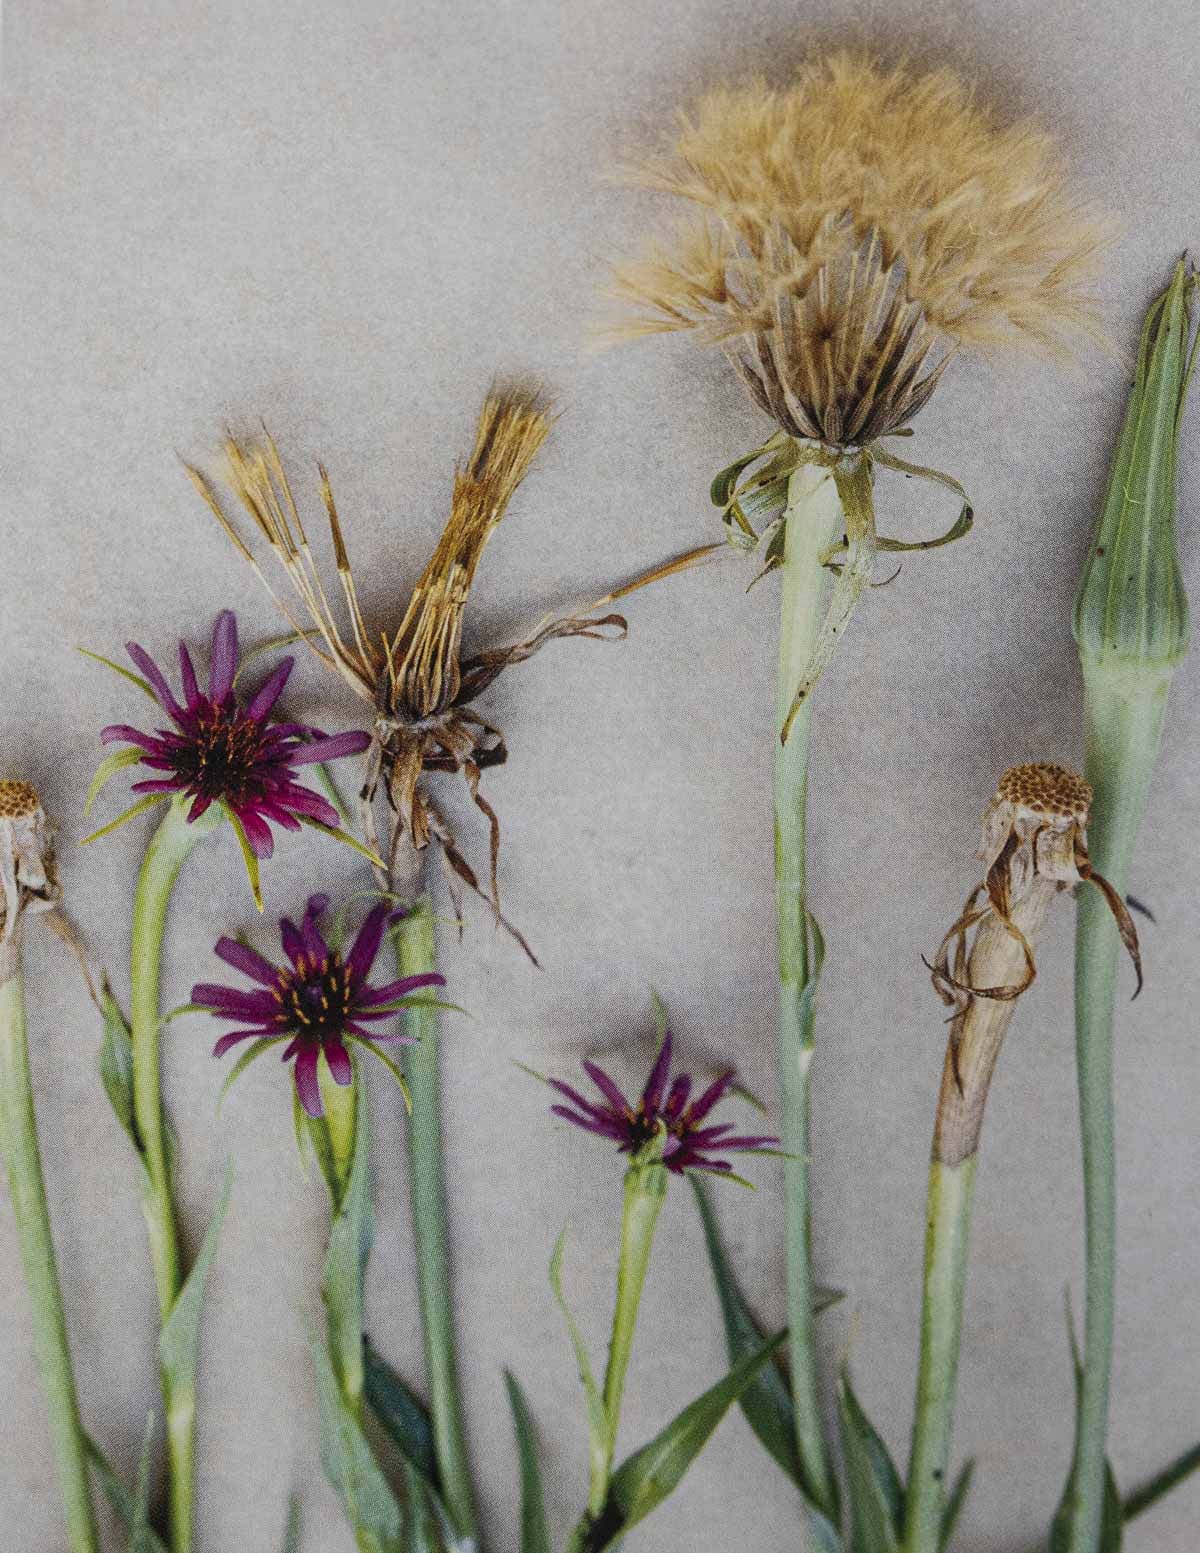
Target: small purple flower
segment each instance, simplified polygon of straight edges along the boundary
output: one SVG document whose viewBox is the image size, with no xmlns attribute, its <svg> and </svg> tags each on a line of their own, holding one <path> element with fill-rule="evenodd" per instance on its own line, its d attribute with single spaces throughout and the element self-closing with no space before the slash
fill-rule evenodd
<svg viewBox="0 0 1200 1553">
<path fill-rule="evenodd" d="M 178 646 L 183 700 L 178 702 L 160 668 L 138 644 L 129 642 L 126 649 L 175 727 L 148 734 L 125 724 L 103 728 L 102 742 L 131 744 L 144 752 L 140 763 L 165 775 L 133 784 L 133 791 L 142 794 L 183 794 L 193 799 L 187 818 L 193 823 L 214 803 L 222 803 L 239 823 L 254 857 L 267 858 L 273 851 L 272 823 L 296 831 L 305 820 L 336 828 L 339 818 L 331 803 L 294 780 L 294 767 L 362 753 L 371 741 L 365 730 L 329 737 L 297 723 L 268 723 L 268 718 L 286 684 L 295 661 L 290 656 L 282 660 L 244 707 L 233 692 L 239 654 L 235 614 L 225 609 L 214 624 L 208 694 L 202 694 L 186 644 Z"/>
<path fill-rule="evenodd" d="M 566 1098 L 570 1105 L 552 1105 L 552 1113 L 616 1143 L 621 1152 L 635 1154 L 661 1132 L 664 1136 L 662 1163 L 675 1174 L 696 1170 L 724 1174 L 733 1171 L 728 1160 L 713 1157 L 717 1152 L 754 1151 L 777 1147 L 778 1137 L 734 1135 L 733 1124 L 700 1125 L 729 1090 L 736 1076 L 733 1068 L 722 1074 L 693 1101 L 691 1097 L 692 1079 L 686 1074 L 678 1074 L 669 1081 L 673 1037 L 668 1032 L 637 1105 L 631 1104 L 608 1074 L 591 1060 L 582 1066 L 606 1103 L 593 1103 L 572 1087 L 556 1079 L 548 1080 L 552 1087 Z"/>
<path fill-rule="evenodd" d="M 375 988 L 366 981 L 379 950 L 385 927 L 403 913 L 378 904 L 366 917 L 346 958 L 329 946 L 316 924 L 329 903 L 327 895 L 313 894 L 299 928 L 286 917 L 280 923 L 282 946 L 290 964 L 278 967 L 239 941 L 223 936 L 214 947 L 218 957 L 259 985 L 249 991 L 211 983 L 193 986 L 191 1000 L 217 1017 L 247 1026 L 219 1037 L 212 1054 L 219 1058 L 241 1042 L 255 1040 L 265 1043 L 254 1051 L 255 1056 L 277 1042 L 288 1041 L 281 1060 L 295 1059 L 294 1076 L 299 1101 L 310 1118 L 323 1115 L 317 1065 L 323 1052 L 334 1081 L 344 1087 L 352 1082 L 352 1065 L 347 1045 L 359 1044 L 386 1060 L 375 1043 L 414 1044 L 412 1036 L 371 1030 L 366 1026 L 391 1017 L 409 995 L 421 988 L 444 985 L 444 978 L 435 972 L 409 976 Z"/>
</svg>

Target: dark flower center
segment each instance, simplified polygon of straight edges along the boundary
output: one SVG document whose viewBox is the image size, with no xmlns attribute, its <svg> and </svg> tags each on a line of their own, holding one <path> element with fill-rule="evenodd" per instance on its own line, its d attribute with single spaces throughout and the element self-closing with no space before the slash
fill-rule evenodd
<svg viewBox="0 0 1200 1553">
<path fill-rule="evenodd" d="M 262 726 L 257 720 L 245 717 L 237 708 L 226 709 L 209 703 L 196 712 L 191 738 L 172 751 L 172 758 L 177 772 L 193 791 L 214 800 L 223 798 L 235 801 L 253 795 L 261 786 L 259 769 L 262 758 Z"/>
<path fill-rule="evenodd" d="M 635 1153 L 651 1141 L 657 1134 L 661 1121 L 657 1114 L 648 1115 L 642 1106 L 636 1112 L 628 1113 L 626 1117 L 628 1128 L 628 1144 Z"/>
<path fill-rule="evenodd" d="M 354 998 L 351 983 L 351 973 L 338 953 L 331 951 L 323 957 L 301 954 L 294 971 L 282 974 L 274 995 L 281 1005 L 277 1020 L 303 1043 L 323 1044 L 341 1038 L 354 1012 Z"/>
</svg>

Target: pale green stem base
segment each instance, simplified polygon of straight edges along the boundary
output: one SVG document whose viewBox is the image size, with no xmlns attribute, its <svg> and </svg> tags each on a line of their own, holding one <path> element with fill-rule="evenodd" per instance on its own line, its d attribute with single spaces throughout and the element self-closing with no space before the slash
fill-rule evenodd
<svg viewBox="0 0 1200 1553">
<path fill-rule="evenodd" d="M 1098 890 L 1083 885 L 1078 894 L 1075 987 L 1076 1035 L 1086 1221 L 1086 1284 L 1083 1370 L 1074 1474 L 1075 1505 L 1067 1553 L 1097 1553 L 1103 1516 L 1106 1446 L 1115 1308 L 1116 1186 L 1113 1081 L 1113 1010 L 1118 967 L 1124 954 L 1113 918 Z M 1133 851 L 1159 746 L 1171 671 L 1084 661 L 1086 775 L 1094 790 L 1088 836 L 1092 864 L 1124 895 Z"/>
<path fill-rule="evenodd" d="M 187 824 L 185 803 L 174 799 L 149 843 L 139 876 L 133 911 L 131 965 L 131 1027 L 135 1121 L 147 1175 L 143 1204 L 162 1324 L 169 1317 L 182 1281 L 160 1080 L 160 1011 L 159 988 L 162 947 L 170 896 L 180 869 L 198 841 L 220 823 L 221 812 L 214 807 L 194 825 Z M 189 1553 L 192 1539 L 194 1475 L 194 1395 L 173 1397 L 167 1376 L 160 1374 L 166 1416 L 172 1553 Z"/>
<path fill-rule="evenodd" d="M 805 836 L 810 701 L 797 713 L 787 743 L 777 744 L 774 787 L 776 887 L 780 992 L 780 1044 L 782 1087 L 781 1145 L 787 1156 L 784 1165 L 790 1366 L 798 1451 L 808 1486 L 819 1507 L 829 1515 L 836 1514 L 836 1494 L 822 1429 L 813 1322 L 809 1174 L 810 1069 L 813 1053 L 811 1022 L 805 1019 L 801 996 L 809 976 Z M 821 622 L 826 576 L 821 561 L 843 534 L 843 513 L 834 481 L 828 470 L 804 465 L 791 476 L 782 571 L 779 671 L 775 725 L 777 737 L 808 664 Z"/>
<path fill-rule="evenodd" d="M 412 1111 L 407 1130 L 411 1205 L 431 1413 L 438 1470 L 444 1502 L 462 1537 L 477 1538 L 477 1523 L 457 1378 L 443 1174 L 440 1108 L 438 1017 L 435 1009 L 411 1009 L 406 1016 L 408 1033 L 419 1038 L 419 1044 L 403 1048 L 403 1069 L 411 1091 Z M 434 921 L 429 899 L 424 895 L 392 930 L 400 976 L 431 972 L 437 966 Z"/>
<path fill-rule="evenodd" d="M 603 1509 L 612 1472 L 626 1378 L 631 1356 L 641 1299 L 657 1225 L 668 1185 L 668 1172 L 660 1163 L 630 1165 L 625 1177 L 617 1288 L 603 1391 L 604 1410 L 607 1428 L 605 1457 L 599 1469 L 592 1474 L 588 1508 L 593 1517 Z"/>
<path fill-rule="evenodd" d="M 0 1129 L 21 1256 L 32 1309 L 35 1350 L 45 1389 L 50 1426 L 66 1513 L 68 1543 L 71 1553 L 98 1553 L 99 1545 L 90 1492 L 84 1445 L 38 1145 L 20 969 L 0 983 Z"/>
<path fill-rule="evenodd" d="M 904 1553 L 939 1553 L 961 1337 L 969 1235 L 977 1155 L 952 1165 L 933 1161 L 929 1177 L 919 1373 L 906 1506 Z"/>
</svg>

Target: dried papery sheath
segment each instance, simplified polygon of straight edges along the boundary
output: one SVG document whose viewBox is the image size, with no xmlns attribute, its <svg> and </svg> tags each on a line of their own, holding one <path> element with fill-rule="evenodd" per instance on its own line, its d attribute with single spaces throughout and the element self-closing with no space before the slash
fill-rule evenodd
<svg viewBox="0 0 1200 1553">
<path fill-rule="evenodd" d="M 1085 836 L 1092 794 L 1089 784 L 1069 769 L 1049 764 L 1024 764 L 1005 771 L 985 816 L 980 854 L 986 875 L 946 934 L 932 964 L 933 985 L 944 1003 L 953 1009 L 934 1130 L 929 1191 L 920 1369 L 906 1508 L 904 1553 L 939 1553 L 943 1520 L 976 1159 L 989 1089 L 1015 1005 L 1036 978 L 1036 940 L 1052 901 L 1065 891 L 1093 886 L 1112 914 L 1142 984 L 1137 934 L 1125 904 L 1089 861 Z"/>
<path fill-rule="evenodd" d="M 0 983 L 15 973 L 19 948 L 19 937 L 23 915 L 52 911 L 60 899 L 52 835 L 35 789 L 27 782 L 5 778 L 0 781 L 0 886 L 4 892 L 0 902 Z"/>
<path fill-rule="evenodd" d="M 21 967 L 21 939 L 25 916 L 56 911 L 60 897 L 51 831 L 35 789 L 26 781 L 0 778 L 0 1133 L 9 1189 L 8 1209 L 13 1215 L 31 1309 L 35 1353 L 44 1380 L 48 1418 L 64 1505 L 66 1538 L 71 1553 L 99 1553 L 99 1538 L 91 1500 L 86 1443 L 79 1411 L 38 1142 Z"/>
</svg>

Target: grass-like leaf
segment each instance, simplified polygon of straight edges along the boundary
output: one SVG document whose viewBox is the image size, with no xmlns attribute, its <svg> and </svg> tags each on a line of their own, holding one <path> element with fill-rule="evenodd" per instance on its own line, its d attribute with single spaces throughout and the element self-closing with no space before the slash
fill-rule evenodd
<svg viewBox="0 0 1200 1553">
<path fill-rule="evenodd" d="M 340 828 L 326 825 L 310 816 L 298 814 L 297 818 L 305 825 L 335 839 L 355 851 L 377 867 L 385 868 L 386 864 L 378 855 L 348 832 Z"/>
<path fill-rule="evenodd" d="M 1167 1467 L 1136 1489 L 1125 1499 L 1123 1507 L 1123 1518 L 1127 1522 L 1144 1512 L 1171 1490 L 1200 1468 L 1200 1444 L 1181 1454 Z"/>
<path fill-rule="evenodd" d="M 119 1477 L 94 1439 L 88 1435 L 84 1435 L 84 1444 L 90 1467 L 119 1523 L 128 1536 L 133 1530 L 138 1501 L 136 1494 L 129 1491 Z M 146 1527 L 142 1535 L 143 1553 L 168 1553 L 166 1546 L 151 1528 Z"/>
<path fill-rule="evenodd" d="M 292 1039 L 288 1033 L 283 1035 L 257 1038 L 242 1052 L 224 1080 L 218 1099 L 217 1108 L 219 1112 L 229 1091 L 237 1080 L 255 1060 L 268 1050 L 284 1041 Z"/>
<path fill-rule="evenodd" d="M 581 1382 L 584 1388 L 589 1438 L 589 1459 L 593 1465 L 604 1462 L 607 1454 L 608 1417 L 603 1399 L 595 1380 L 584 1340 L 563 1293 L 561 1279 L 567 1232 L 565 1226 L 555 1244 L 549 1267 L 549 1282 L 556 1301 L 562 1311 L 575 1356 Z"/>
<path fill-rule="evenodd" d="M 363 1357 L 366 1400 L 378 1422 L 403 1456 L 435 1487 L 438 1481 L 433 1429 L 427 1409 L 398 1373 L 377 1352 L 368 1339 L 364 1338 Z"/>
<path fill-rule="evenodd" d="M 843 1372 L 839 1388 L 839 1411 L 845 1464 L 852 1553 L 897 1553 L 903 1536 L 904 1494 L 901 1482 L 885 1446 L 858 1403 L 847 1372 Z"/>
<path fill-rule="evenodd" d="M 939 1536 L 939 1553 L 945 1553 L 949 1547 L 968 1494 L 973 1477 L 975 1464 L 974 1459 L 969 1459 L 960 1470 L 945 1504 Z"/>
<path fill-rule="evenodd" d="M 259 862 L 251 847 L 243 825 L 232 807 L 222 801 L 220 807 L 231 824 L 237 838 L 256 907 L 261 914 L 265 910 L 261 890 Z"/>
<path fill-rule="evenodd" d="M 380 1468 L 359 1425 L 343 1396 L 332 1360 L 324 1344 L 310 1334 L 310 1345 L 315 1370 L 320 1424 L 320 1454 L 325 1473 L 340 1496 L 361 1553 L 402 1553 L 404 1519 L 398 1502 Z"/>
<path fill-rule="evenodd" d="M 83 812 L 85 818 L 89 815 L 96 798 L 110 779 L 120 770 L 137 763 L 142 759 L 144 752 L 140 749 L 135 747 L 117 750 L 106 757 L 99 765 L 89 786 L 84 805 Z"/>
<path fill-rule="evenodd" d="M 113 832 L 135 818 L 168 799 L 169 795 L 165 793 L 154 793 L 142 797 L 114 820 L 82 839 L 79 845 L 87 845 Z"/>
<path fill-rule="evenodd" d="M 628 1531 L 652 1512 L 673 1492 L 728 1410 L 780 1347 L 787 1333 L 783 1331 L 765 1340 L 757 1350 L 734 1365 L 728 1374 L 688 1405 L 651 1441 L 627 1458 L 612 1476 L 607 1502 L 588 1542 L 588 1553 L 600 1553 L 622 1539 Z"/>
<path fill-rule="evenodd" d="M 159 1362 L 167 1381 L 167 1389 L 173 1413 L 194 1405 L 200 1322 L 205 1283 L 216 1254 L 220 1233 L 228 1208 L 232 1191 L 233 1171 L 231 1163 L 226 1169 L 221 1193 L 208 1225 L 200 1250 L 185 1280 L 159 1336 L 158 1349 Z"/>
<path fill-rule="evenodd" d="M 1100 1535 L 1096 1553 L 1120 1553 L 1123 1536 L 1124 1512 L 1111 1465 L 1106 1459 L 1104 1493 L 1102 1506 Z M 1077 1468 L 1073 1460 L 1063 1495 L 1050 1529 L 1049 1553 L 1069 1553 L 1073 1521 L 1076 1510 L 1076 1490 Z M 1069 1296 L 1066 1307 L 1066 1318 L 1076 1397 L 1076 1436 L 1078 1440 L 1079 1414 L 1082 1397 L 1083 1369 Z"/>
<path fill-rule="evenodd" d="M 544 1500 L 534 1426 L 525 1396 L 515 1377 L 506 1369 L 505 1381 L 517 1444 L 520 1474 L 520 1553 L 552 1553 L 545 1513 Z"/>
<path fill-rule="evenodd" d="M 80 647 L 76 649 L 82 655 L 101 664 L 122 677 L 136 686 L 153 701 L 158 705 L 158 700 L 148 681 L 141 676 L 108 658 L 84 648 Z"/>
</svg>

